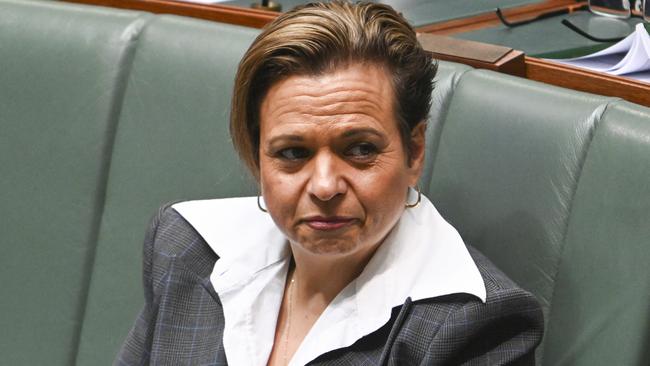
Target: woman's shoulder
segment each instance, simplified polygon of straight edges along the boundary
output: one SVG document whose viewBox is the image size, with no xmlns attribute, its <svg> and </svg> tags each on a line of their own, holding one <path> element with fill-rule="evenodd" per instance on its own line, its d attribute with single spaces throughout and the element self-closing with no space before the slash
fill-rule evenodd
<svg viewBox="0 0 650 366">
<path fill-rule="evenodd" d="M 171 202 L 160 207 L 152 219 L 145 241 L 144 250 L 144 264 L 150 263 L 155 267 L 163 268 L 168 266 L 168 262 L 173 260 L 182 262 L 189 268 L 199 268 L 211 269 L 218 258 L 203 238 L 187 220 L 173 207 L 178 202 Z"/>
<path fill-rule="evenodd" d="M 487 257 L 474 247 L 468 245 L 468 250 L 478 269 L 483 279 L 487 294 L 486 302 L 497 301 L 500 297 L 509 296 L 522 297 L 529 298 L 536 302 L 534 295 L 521 287 L 500 269 Z"/>
<path fill-rule="evenodd" d="M 194 228 L 173 206 L 176 202 L 171 202 L 161 206 L 151 220 L 148 235 L 156 250 L 160 254 L 170 257 L 176 257 L 187 252 L 189 246 L 201 239 L 200 235 Z"/>
<path fill-rule="evenodd" d="M 408 318 L 403 326 L 407 331 L 401 332 L 407 335 L 412 335 L 420 346 L 419 351 L 424 363 L 440 363 L 444 360 L 493 360 L 488 363 L 502 364 L 494 360 L 502 360 L 506 363 L 520 361 L 524 364 L 532 364 L 534 360 L 534 350 L 541 340 L 543 333 L 543 316 L 540 304 L 533 295 L 519 286 L 474 248 L 469 247 L 469 251 L 476 264 L 485 283 L 487 297 L 485 302 L 474 295 L 459 293 L 414 302 Z"/>
<path fill-rule="evenodd" d="M 458 323 L 474 322 L 478 324 L 519 317 L 522 321 L 527 320 L 528 324 L 540 332 L 543 326 L 543 316 L 540 304 L 533 294 L 522 288 L 499 269 L 484 255 L 472 247 L 467 247 L 483 279 L 486 290 L 486 298 L 485 302 L 473 295 L 462 293 L 458 293 L 422 301 L 415 302 L 412 311 L 416 314 L 416 318 L 438 323 L 441 326 Z"/>
</svg>

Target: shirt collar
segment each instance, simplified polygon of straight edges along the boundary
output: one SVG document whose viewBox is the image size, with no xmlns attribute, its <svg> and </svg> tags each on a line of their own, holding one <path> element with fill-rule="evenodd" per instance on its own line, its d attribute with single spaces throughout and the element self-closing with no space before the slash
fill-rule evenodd
<svg viewBox="0 0 650 366">
<path fill-rule="evenodd" d="M 401 218 L 366 266 L 361 275 L 346 287 L 332 302 L 314 325 L 293 357 L 291 364 L 304 364 L 329 350 L 349 346 L 360 338 L 378 329 L 388 321 L 393 308 L 402 304 L 408 296 L 414 301 L 457 293 L 472 294 L 485 303 L 486 291 L 482 278 L 457 231 L 443 219 L 429 200 L 425 196 L 417 207 L 404 210 Z M 255 290 L 258 297 L 263 289 L 250 285 L 257 277 L 281 292 L 288 265 L 289 251 L 286 239 L 269 215 L 258 210 L 255 197 L 182 202 L 172 206 L 197 230 L 219 257 L 210 279 L 221 297 L 228 297 L 231 292 Z M 272 339 L 265 344 L 269 352 L 273 342 L 274 322 L 264 321 L 271 329 L 261 333 Z M 279 303 L 266 312 L 277 318 Z M 232 313 L 232 317 L 251 317 L 247 315 Z M 282 296 L 269 295 L 278 303 Z M 226 320 L 228 324 L 228 312 L 223 298 Z M 260 365 L 267 361 L 262 356 Z M 224 340 L 228 357 L 228 346 Z"/>
<path fill-rule="evenodd" d="M 276 226 L 269 215 L 257 209 L 256 197 L 244 197 L 180 202 L 172 206 L 186 219 L 203 238 L 219 258 L 215 265 L 211 278 L 220 277 L 219 289 L 235 286 L 240 282 L 246 280 L 256 272 L 285 258 L 289 255 L 289 249 L 286 243 L 286 238 Z"/>
</svg>

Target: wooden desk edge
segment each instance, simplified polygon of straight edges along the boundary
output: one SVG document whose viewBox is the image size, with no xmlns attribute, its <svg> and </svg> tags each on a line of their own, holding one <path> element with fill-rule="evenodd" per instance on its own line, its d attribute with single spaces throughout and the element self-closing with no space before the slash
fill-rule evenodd
<svg viewBox="0 0 650 366">
<path fill-rule="evenodd" d="M 205 4 L 174 0 L 61 0 L 68 2 L 137 10 L 155 13 L 174 14 L 221 22 L 257 28 L 261 28 L 277 17 L 280 13 L 243 7 L 218 4 Z M 440 22 L 417 28 L 417 32 L 445 34 L 455 33 L 483 27 L 498 23 L 498 20 L 494 12 L 485 12 L 478 15 L 464 18 Z M 505 15 L 514 20 L 533 17 L 540 13 L 555 10 L 562 8 L 580 6 L 573 0 L 547 0 L 540 3 L 520 6 L 503 10 Z"/>
<path fill-rule="evenodd" d="M 650 107 L 650 84 L 628 78 L 606 74 L 572 66 L 561 64 L 546 60 L 525 56 L 526 76 L 529 79 L 567 88 L 606 96 L 619 97 L 631 102 Z"/>
<path fill-rule="evenodd" d="M 216 4 L 205 4 L 168 0 L 62 0 L 67 2 L 109 7 L 136 10 L 144 11 L 163 14 L 172 14 L 197 18 L 225 23 L 240 25 L 255 28 L 261 28 L 276 18 L 280 13 L 270 11 Z"/>
<path fill-rule="evenodd" d="M 476 68 L 482 68 L 519 76 L 554 85 L 601 95 L 620 97 L 631 102 L 650 107 L 650 84 L 573 67 L 527 56 L 523 52 L 495 45 L 500 48 L 501 56 L 494 62 L 494 58 L 487 60 L 475 54 L 468 57 L 459 57 L 437 50 L 428 50 L 436 59 L 466 64 Z M 170 0 L 63 0 L 67 2 L 145 11 L 156 13 L 173 14 L 257 28 L 262 27 L 277 17 L 278 13 L 262 10 L 215 4 L 201 4 Z M 417 30 L 433 32 L 437 34 L 454 33 L 468 27 L 480 27 L 496 20 L 495 14 L 484 14 L 477 16 L 420 28 Z M 574 7 L 582 4 L 567 0 L 549 0 L 539 4 L 535 4 L 505 11 L 506 14 L 516 18 L 533 16 L 543 10 L 551 10 L 566 6 L 570 1 Z"/>
<path fill-rule="evenodd" d="M 417 27 L 416 31 L 423 33 L 430 33 L 444 35 L 467 32 L 501 24 L 494 11 L 489 11 L 477 15 L 468 17 L 439 22 L 428 25 Z M 586 1 L 578 2 L 574 0 L 549 0 L 539 3 L 519 6 L 512 8 L 501 9 L 507 19 L 515 21 L 531 19 L 541 14 L 562 9 L 574 9 L 586 4 Z"/>
<path fill-rule="evenodd" d="M 418 38 L 424 50 L 432 55 L 435 59 L 466 64 L 475 68 L 487 69 L 518 76 L 525 76 L 526 69 L 523 52 L 506 47 L 471 41 L 450 38 L 445 36 L 426 34 L 418 34 Z"/>
</svg>

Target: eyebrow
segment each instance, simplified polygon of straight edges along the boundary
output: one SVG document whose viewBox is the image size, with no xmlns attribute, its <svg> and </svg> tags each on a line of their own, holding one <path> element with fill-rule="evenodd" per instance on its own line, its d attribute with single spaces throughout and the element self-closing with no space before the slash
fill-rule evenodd
<svg viewBox="0 0 650 366">
<path fill-rule="evenodd" d="M 342 138 L 352 138 L 361 135 L 371 134 L 381 138 L 385 135 L 372 128 L 354 128 L 345 131 L 339 136 Z M 272 146 L 278 143 L 291 142 L 303 142 L 306 140 L 303 136 L 294 134 L 284 134 L 273 137 L 264 145 L 268 146 Z"/>
<path fill-rule="evenodd" d="M 266 143 L 267 146 L 271 146 L 279 142 L 301 142 L 305 140 L 302 136 L 298 135 L 290 134 L 282 134 L 284 135 L 279 135 L 272 138 Z"/>
<path fill-rule="evenodd" d="M 344 132 L 341 136 L 341 137 L 346 138 L 354 137 L 358 135 L 372 134 L 378 137 L 384 137 L 384 134 L 383 134 L 376 130 L 372 128 L 354 128 Z"/>
</svg>

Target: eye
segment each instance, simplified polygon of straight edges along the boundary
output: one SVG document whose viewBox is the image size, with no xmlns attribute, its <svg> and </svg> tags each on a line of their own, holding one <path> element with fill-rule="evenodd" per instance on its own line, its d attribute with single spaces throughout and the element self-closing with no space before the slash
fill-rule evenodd
<svg viewBox="0 0 650 366">
<path fill-rule="evenodd" d="M 374 158 L 378 152 L 377 148 L 373 143 L 363 142 L 352 145 L 345 150 L 345 155 L 354 159 L 361 160 L 366 160 Z"/>
<path fill-rule="evenodd" d="M 276 154 L 279 158 L 290 161 L 295 161 L 305 159 L 309 157 L 309 150 L 305 148 L 295 147 L 291 147 L 289 148 L 285 148 L 280 150 Z"/>
</svg>

